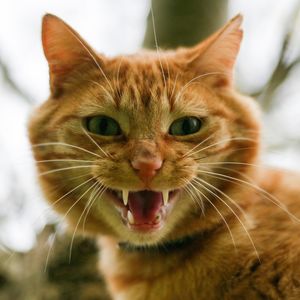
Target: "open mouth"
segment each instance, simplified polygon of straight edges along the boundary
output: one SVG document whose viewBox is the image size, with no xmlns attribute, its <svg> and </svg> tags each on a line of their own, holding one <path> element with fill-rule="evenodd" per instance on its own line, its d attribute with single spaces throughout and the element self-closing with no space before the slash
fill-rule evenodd
<svg viewBox="0 0 300 300">
<path fill-rule="evenodd" d="M 163 225 L 177 197 L 179 190 L 167 191 L 169 190 L 160 191 L 144 190 L 135 192 L 127 190 L 115 190 L 109 189 L 106 193 L 108 194 L 121 215 L 124 223 L 126 225 L 131 229 L 143 231 L 151 231 L 160 229 Z"/>
</svg>

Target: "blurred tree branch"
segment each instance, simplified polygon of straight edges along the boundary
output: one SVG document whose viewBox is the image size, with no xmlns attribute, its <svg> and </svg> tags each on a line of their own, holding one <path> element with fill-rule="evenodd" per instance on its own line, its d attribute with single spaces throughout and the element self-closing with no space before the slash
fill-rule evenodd
<svg viewBox="0 0 300 300">
<path fill-rule="evenodd" d="M 10 74 L 9 70 L 7 66 L 0 57 L 0 70 L 2 74 L 4 80 L 14 92 L 18 94 L 25 102 L 31 105 L 35 103 L 34 102 L 30 96 L 18 86 L 12 78 Z"/>
<path fill-rule="evenodd" d="M 271 111 L 273 104 L 274 96 L 278 89 L 284 82 L 289 76 L 291 72 L 300 62 L 300 56 L 296 57 L 292 62 L 287 60 L 290 48 L 290 44 L 293 33 L 296 26 L 297 20 L 300 16 L 300 2 L 299 2 L 291 18 L 286 35 L 284 39 L 277 64 L 272 74 L 267 83 L 263 89 L 251 95 L 259 100 L 264 111 Z"/>
<path fill-rule="evenodd" d="M 72 250 L 72 260 L 69 259 L 69 252 L 72 239 L 72 234 L 65 233 L 56 235 L 56 239 L 53 243 L 49 242 L 53 237 L 57 229 L 55 225 L 47 225 L 43 231 L 38 235 L 36 247 L 26 254 L 18 253 L 7 253 L 4 251 L 0 251 L 0 300 L 51 300 L 55 299 L 74 300 L 90 300 L 95 299 L 102 300 L 106 300 L 110 299 L 106 290 L 104 282 L 98 271 L 97 266 L 99 254 L 99 250 L 96 243 L 93 239 L 76 236 L 74 242 Z"/>
</svg>

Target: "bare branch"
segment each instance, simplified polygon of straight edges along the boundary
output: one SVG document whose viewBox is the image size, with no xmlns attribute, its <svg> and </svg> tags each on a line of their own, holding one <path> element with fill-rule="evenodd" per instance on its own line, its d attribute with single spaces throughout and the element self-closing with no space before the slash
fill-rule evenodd
<svg viewBox="0 0 300 300">
<path fill-rule="evenodd" d="M 272 107 L 275 93 L 280 85 L 288 78 L 292 71 L 300 62 L 300 57 L 298 57 L 291 62 L 287 62 L 287 58 L 290 44 L 292 35 L 298 18 L 300 14 L 300 2 L 296 10 L 295 8 L 293 15 L 289 24 L 289 28 L 283 42 L 279 57 L 278 62 L 269 80 L 263 89 L 259 91 L 252 95 L 253 96 L 258 98 L 258 100 L 261 104 L 264 111 L 269 111 Z"/>
<path fill-rule="evenodd" d="M 24 91 L 18 86 L 11 76 L 11 75 L 7 66 L 0 58 L 0 70 L 3 76 L 4 80 L 14 92 L 16 92 L 26 103 L 31 105 L 34 104 L 32 97 L 31 97 Z"/>
</svg>

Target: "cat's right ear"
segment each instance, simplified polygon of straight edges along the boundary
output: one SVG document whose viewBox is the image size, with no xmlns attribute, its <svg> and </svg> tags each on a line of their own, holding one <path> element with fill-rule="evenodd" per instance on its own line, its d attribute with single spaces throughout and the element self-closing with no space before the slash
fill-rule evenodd
<svg viewBox="0 0 300 300">
<path fill-rule="evenodd" d="M 50 82 L 50 86 L 52 97 L 57 98 L 76 81 L 76 76 L 82 76 L 80 70 L 88 64 L 92 64 L 99 68 L 102 62 L 98 55 L 94 51 L 80 36 L 79 34 L 63 21 L 59 18 L 51 14 L 47 14 L 43 17 L 42 26 L 42 42 L 45 55 L 49 65 Z"/>
</svg>

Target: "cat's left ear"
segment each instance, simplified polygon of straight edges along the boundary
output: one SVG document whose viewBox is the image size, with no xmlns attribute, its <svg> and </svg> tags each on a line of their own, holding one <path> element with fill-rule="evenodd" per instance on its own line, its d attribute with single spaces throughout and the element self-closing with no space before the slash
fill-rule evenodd
<svg viewBox="0 0 300 300">
<path fill-rule="evenodd" d="M 74 84 L 84 76 L 86 71 L 90 66 L 95 67 L 100 69 L 103 62 L 100 58 L 82 37 L 73 29 L 61 19 L 51 14 L 46 14 L 43 19 L 42 30 L 42 40 L 44 52 L 49 65 L 50 83 L 52 97 L 57 98 L 63 93 L 69 89 L 71 90 Z"/>
<path fill-rule="evenodd" d="M 194 70 L 197 75 L 205 74 L 213 80 L 215 85 L 222 86 L 231 84 L 233 77 L 233 70 L 240 47 L 243 35 L 243 32 L 241 26 L 243 19 L 242 15 L 238 15 L 230 20 L 225 26 L 202 42 L 200 44 L 189 50 L 188 57 L 189 61 L 188 64 L 188 68 Z M 211 73 L 211 76 L 208 74 Z"/>
</svg>

